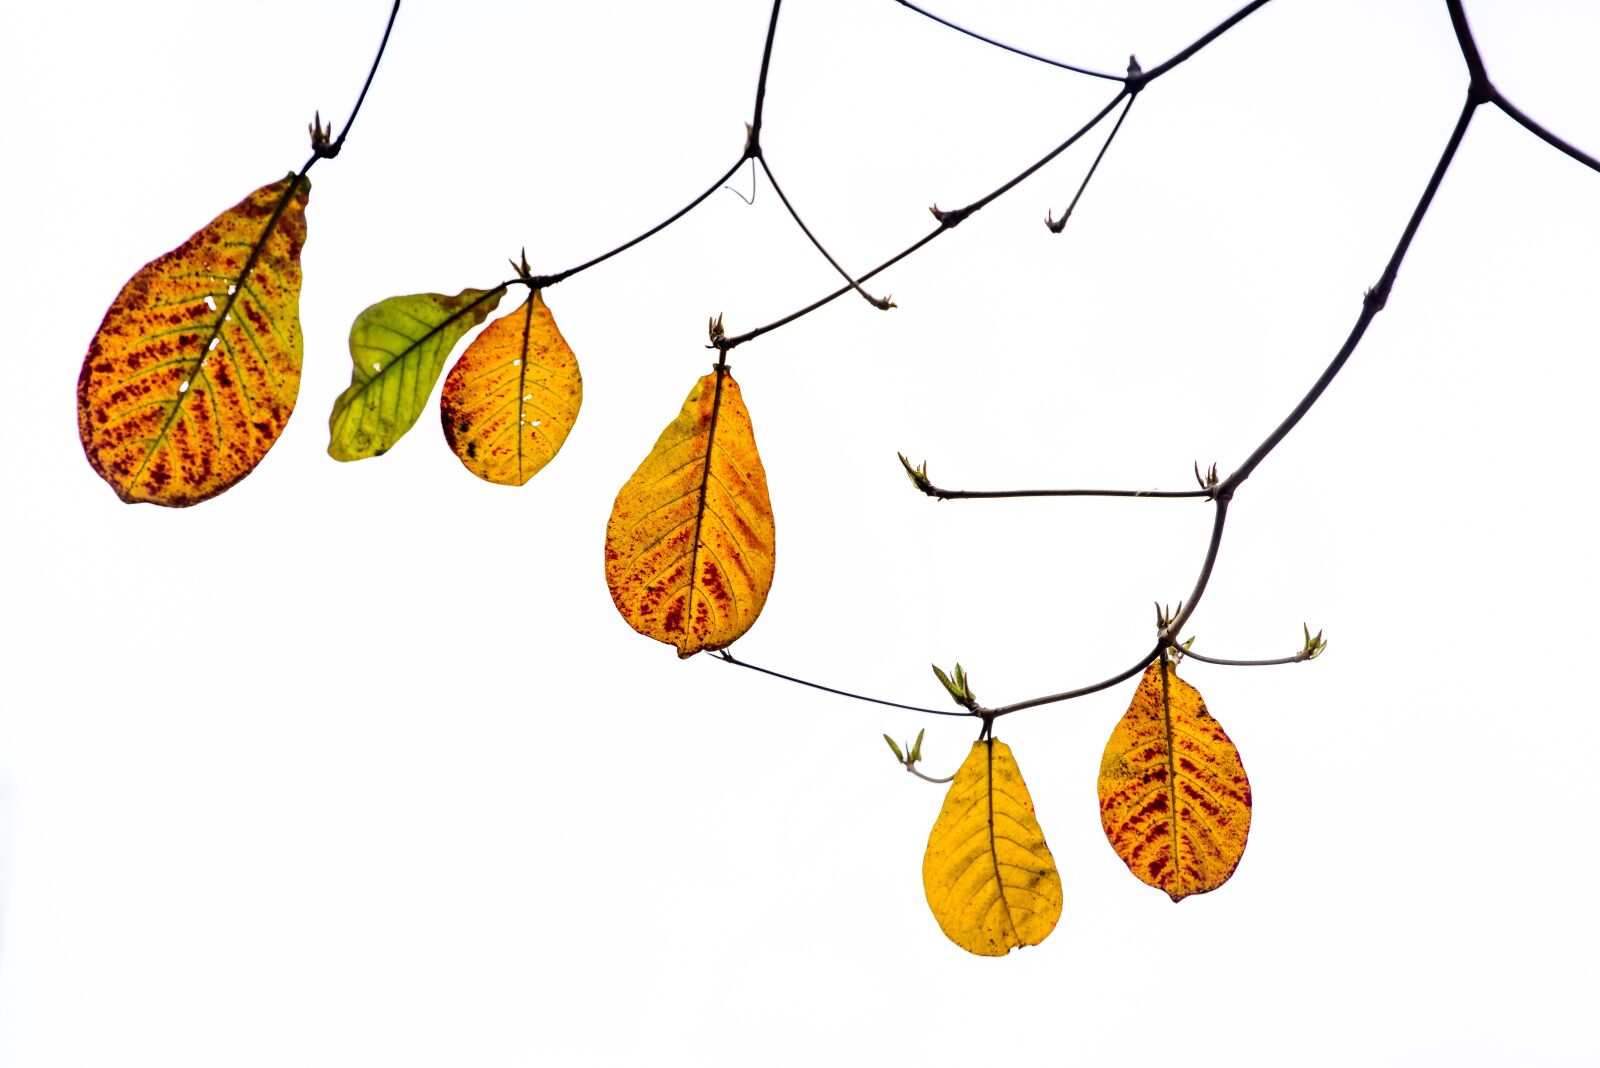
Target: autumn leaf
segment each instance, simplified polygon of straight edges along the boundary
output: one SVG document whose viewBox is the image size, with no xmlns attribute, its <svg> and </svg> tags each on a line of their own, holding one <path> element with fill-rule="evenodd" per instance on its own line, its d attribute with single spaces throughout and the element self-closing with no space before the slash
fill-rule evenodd
<svg viewBox="0 0 1600 1068">
<path fill-rule="evenodd" d="M 329 455 L 345 462 L 384 454 L 412 427 L 426 405 L 451 350 L 464 335 L 493 311 L 506 291 L 503 286 L 489 291 L 466 289 L 453 297 L 429 293 L 389 298 L 363 310 L 353 323 L 349 341 L 353 367 L 350 386 L 336 399 L 331 415 Z"/>
<path fill-rule="evenodd" d="M 441 399 L 442 426 L 449 445 L 469 471 L 491 483 L 512 486 L 524 485 L 557 454 L 576 420 L 582 400 L 582 382 L 575 356 L 560 333 L 537 289 L 519 310 L 493 321 L 468 347 L 446 378 Z"/>
<path fill-rule="evenodd" d="M 1245 849 L 1251 818 L 1251 790 L 1238 753 L 1218 722 L 1209 714 L 1198 691 L 1178 677 L 1171 665 L 1158 660 L 1146 670 L 1128 709 L 1105 747 L 1098 784 L 1102 824 L 1112 847 L 1139 879 L 1168 893 L 1174 901 L 1218 888 L 1232 875 Z"/>
<path fill-rule="evenodd" d="M 766 600 L 773 578 L 775 533 L 765 476 L 739 386 L 723 367 L 697 381 L 676 419 L 666 427 L 648 456 L 618 494 L 608 525 L 605 552 L 606 579 L 619 612 L 640 633 L 677 647 L 680 657 L 730 645 L 753 625 Z"/>
<path fill-rule="evenodd" d="M 90 464 L 124 501 L 180 507 L 196 504 L 219 494 L 250 473 L 276 441 L 293 410 L 301 378 L 302 342 L 298 311 L 309 180 L 292 175 L 258 189 L 172 250 L 137 271 L 114 300 L 88 349 L 78 381 L 79 435 Z"/>
<path fill-rule="evenodd" d="M 991 738 L 976 742 L 951 784 L 929 839 L 923 866 L 923 883 L 928 904 L 945 935 L 962 948 L 976 955 L 1003 956 L 1016 947 L 1038 945 L 1052 932 L 1062 912 L 1063 896 L 1059 875 L 1035 815 L 1027 787 L 1007 745 Z"/>
</svg>

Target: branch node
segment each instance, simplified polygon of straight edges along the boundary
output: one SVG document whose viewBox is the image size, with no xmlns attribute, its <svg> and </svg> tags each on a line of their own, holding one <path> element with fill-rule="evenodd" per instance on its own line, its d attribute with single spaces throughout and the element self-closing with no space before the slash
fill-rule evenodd
<svg viewBox="0 0 1600 1068">
<path fill-rule="evenodd" d="M 936 203 L 929 208 L 931 213 L 945 229 L 952 229 L 957 226 L 967 218 L 973 210 L 971 206 L 948 211 L 940 210 Z"/>
<path fill-rule="evenodd" d="M 531 268 L 527 260 L 525 246 L 521 250 L 520 263 L 516 260 L 508 260 L 515 274 L 525 283 L 531 284 L 535 279 L 531 272 Z"/>
<path fill-rule="evenodd" d="M 709 341 L 706 347 L 717 350 L 719 354 L 718 370 L 725 362 L 727 353 L 734 345 L 726 335 L 723 324 L 723 316 L 720 312 L 716 317 L 708 319 L 708 335 Z"/>
<path fill-rule="evenodd" d="M 312 150 L 316 158 L 332 158 L 338 155 L 341 144 L 332 139 L 331 122 L 325 125 L 321 122 L 319 110 L 314 115 L 313 123 L 308 126 L 310 134 Z"/>
<path fill-rule="evenodd" d="M 954 774 L 944 778 L 935 778 L 917 770 L 916 765 L 921 760 L 921 746 L 926 729 L 921 729 L 918 734 L 915 741 L 904 743 L 904 751 L 887 733 L 882 736 L 894 753 L 898 762 L 904 766 L 907 772 L 925 781 L 932 783 L 945 783 L 953 780 Z"/>
<path fill-rule="evenodd" d="M 1328 643 L 1323 637 L 1323 632 L 1320 628 L 1315 637 L 1310 634 L 1308 625 L 1303 623 L 1304 642 L 1301 654 L 1301 660 L 1312 660 L 1319 656 L 1326 650 Z"/>
<path fill-rule="evenodd" d="M 1048 209 L 1045 221 L 1046 226 L 1052 233 L 1057 234 L 1061 233 L 1071 214 L 1070 206 L 1059 220 L 1054 219 L 1052 214 Z"/>
<path fill-rule="evenodd" d="M 926 471 L 926 460 L 914 467 L 904 453 L 896 453 L 909 479 L 917 489 L 928 496 L 937 497 Z"/>
<path fill-rule="evenodd" d="M 1140 91 L 1146 82 L 1146 76 L 1135 55 L 1130 55 L 1127 70 L 1127 75 L 1123 82 L 1130 96 Z"/>
<path fill-rule="evenodd" d="M 976 714 L 980 708 L 961 664 L 957 663 L 951 673 L 947 674 L 936 665 L 931 665 L 933 672 L 944 687 L 953 701 L 967 710 Z"/>
</svg>

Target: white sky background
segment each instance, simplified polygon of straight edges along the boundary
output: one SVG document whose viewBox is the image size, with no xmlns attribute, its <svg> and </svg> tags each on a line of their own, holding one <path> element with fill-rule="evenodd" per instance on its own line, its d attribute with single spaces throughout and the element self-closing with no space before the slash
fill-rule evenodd
<svg viewBox="0 0 1600 1068">
<path fill-rule="evenodd" d="M 1600 179 L 1487 108 L 1475 120 L 1383 312 L 1324 401 L 1239 491 L 1212 586 L 1190 627 L 1200 651 L 1239 658 L 1293 653 L 1303 619 L 1333 642 L 1311 666 L 1183 669 L 1239 746 L 1256 795 L 1250 848 L 1230 884 L 1176 906 L 1129 873 L 1103 840 L 1093 792 L 1102 748 L 1134 686 L 1002 718 L 1064 880 L 1066 912 L 1045 944 L 998 960 L 971 958 L 944 939 L 922 899 L 920 859 L 943 792 L 900 773 L 878 735 L 927 729 L 926 770 L 953 771 L 977 726 L 850 702 L 672 651 L 629 631 L 606 595 L 600 549 L 611 500 L 709 364 L 704 322 L 721 311 L 733 333 L 786 314 L 837 284 L 763 183 L 752 208 L 724 192 L 663 235 L 545 294 L 584 371 L 586 406 L 561 456 L 520 491 L 478 482 L 444 446 L 433 408 L 388 456 L 343 466 L 325 456 L 327 410 L 347 382 L 350 319 L 386 295 L 496 284 L 522 244 L 538 272 L 586 260 L 673 212 L 738 156 L 752 102 L 766 3 L 409 3 L 345 153 L 314 168 L 302 307 L 306 369 L 296 416 L 257 472 L 220 498 L 188 511 L 126 506 L 89 470 L 76 439 L 74 384 L 88 340 L 126 277 L 259 186 L 300 166 L 313 109 L 342 124 L 374 52 L 387 2 L 8 4 L 3 14 L 5 386 L 4 710 L 0 712 L 0 1062 L 14 1067 L 849 1063 L 1595 1064 L 1600 948 L 1593 818 L 1593 450 Z M 1100 135 L 868 286 L 900 304 L 884 314 L 852 296 L 732 353 L 771 483 L 780 552 L 774 592 L 739 656 L 846 688 L 940 706 L 928 663 L 962 662 L 991 706 L 1076 686 L 1118 672 L 1151 643 L 1152 601 L 1186 597 L 1205 549 L 1211 506 L 1195 501 L 932 502 L 911 490 L 893 454 L 905 450 L 945 486 L 1188 487 L 1192 461 L 1236 466 L 1311 384 L 1357 317 L 1452 127 L 1467 83 L 1441 0 L 1278 0 L 1144 93 L 1063 235 L 1041 224 L 1070 200 Z M 927 231 L 927 206 L 969 203 L 1057 144 L 1116 89 L 974 43 L 884 0 L 789 0 L 778 26 L 763 142 L 785 190 L 842 263 L 861 271 Z M 1495 82 L 1525 110 L 1591 152 L 1600 151 L 1599 7 L 1579 1 L 1473 0 L 1468 8 Z M 1102 69 L 1156 64 L 1229 14 L 1234 2 L 939 2 L 938 11 L 1009 41 Z"/>
</svg>

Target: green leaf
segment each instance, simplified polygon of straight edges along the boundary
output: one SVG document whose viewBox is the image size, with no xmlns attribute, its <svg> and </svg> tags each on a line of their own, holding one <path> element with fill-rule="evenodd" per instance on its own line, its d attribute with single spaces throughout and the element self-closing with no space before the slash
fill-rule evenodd
<svg viewBox="0 0 1600 1068">
<path fill-rule="evenodd" d="M 466 289 L 453 297 L 431 293 L 394 297 L 370 306 L 357 317 L 351 328 L 350 345 L 353 366 L 351 384 L 336 400 L 330 418 L 330 456 L 345 462 L 384 454 L 411 428 L 425 407 L 449 355 L 461 338 L 495 309 L 506 291 L 502 287 L 491 290 Z"/>
</svg>

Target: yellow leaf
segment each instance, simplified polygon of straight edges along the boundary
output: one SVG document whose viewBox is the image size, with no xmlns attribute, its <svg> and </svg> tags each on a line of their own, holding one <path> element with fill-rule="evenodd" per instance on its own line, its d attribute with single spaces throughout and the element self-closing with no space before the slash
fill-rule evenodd
<svg viewBox="0 0 1600 1068">
<path fill-rule="evenodd" d="M 363 310 L 352 325 L 349 341 L 352 363 L 351 385 L 336 399 L 329 420 L 330 433 L 329 456 L 344 462 L 384 455 L 411 428 L 425 407 L 449 354 L 462 337 L 493 311 L 505 293 L 504 286 L 489 290 L 466 289 L 452 297 L 432 292 L 387 298 Z"/>
<path fill-rule="evenodd" d="M 1209 714 L 1198 691 L 1178 677 L 1171 665 L 1157 660 L 1146 670 L 1126 713 L 1115 728 L 1104 752 L 1099 779 L 1099 798 L 1103 828 L 1113 848 L 1140 880 L 1167 893 L 1174 901 L 1218 888 L 1232 875 L 1245 849 L 1251 818 L 1251 790 L 1238 753 L 1218 722 Z"/>
<path fill-rule="evenodd" d="M 574 354 L 562 336 L 537 289 L 519 310 L 492 322 L 467 349 L 446 378 L 440 403 L 445 438 L 463 464 L 475 475 L 495 484 L 518 486 L 525 484 L 557 454 L 576 420 L 582 400 L 582 380 Z"/>
<path fill-rule="evenodd" d="M 975 743 L 948 790 L 943 807 L 931 833 L 922 869 L 926 899 L 943 932 L 960 947 L 977 955 L 1000 956 L 1017 947 L 1037 945 L 1051 933 L 1060 917 L 1063 899 L 1060 877 L 1035 815 L 1027 787 L 1007 745 L 992 739 Z"/>
<path fill-rule="evenodd" d="M 615 603 L 623 618 L 640 633 L 677 647 L 680 657 L 729 645 L 752 626 L 766 600 L 773 579 L 775 531 L 765 476 L 738 384 L 724 368 L 702 377 L 691 391 L 676 419 L 666 427 L 648 456 L 618 494 L 608 525 L 605 552 L 606 577 Z"/>
<path fill-rule="evenodd" d="M 216 496 L 250 473 L 277 439 L 294 408 L 301 376 L 302 344 L 298 309 L 309 180 L 291 176 L 258 189 L 172 250 L 137 271 L 114 300 L 87 351 L 78 384 L 80 438 L 90 464 L 124 501 L 186 507 Z"/>
</svg>

